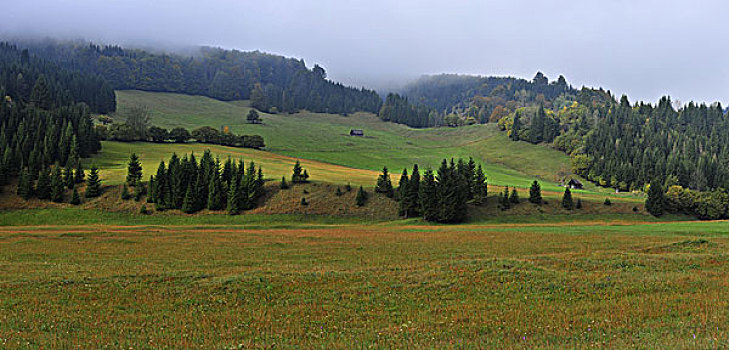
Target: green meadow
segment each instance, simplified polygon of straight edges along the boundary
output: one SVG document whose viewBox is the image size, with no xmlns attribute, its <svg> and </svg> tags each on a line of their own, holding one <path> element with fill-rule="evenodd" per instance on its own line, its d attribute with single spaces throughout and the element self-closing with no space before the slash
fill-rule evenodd
<svg viewBox="0 0 729 350">
<path fill-rule="evenodd" d="M 250 108 L 247 101 L 226 102 L 198 96 L 137 91 L 118 91 L 119 120 L 123 120 L 124 111 L 133 105 L 145 105 L 151 110 L 151 123 L 165 128 L 182 127 L 190 130 L 205 125 L 216 127 L 228 126 L 235 134 L 256 134 L 264 136 L 267 152 L 356 169 L 379 171 L 386 165 L 395 175 L 417 163 L 421 168 L 431 167 L 435 170 L 443 159 L 472 157 L 483 164 L 490 184 L 526 188 L 536 178 L 540 179 L 545 190 L 562 191 L 557 182 L 558 173 L 570 171 L 569 159 L 563 152 L 522 142 L 512 142 L 493 124 L 451 128 L 414 129 L 398 124 L 382 122 L 377 116 L 365 113 L 357 113 L 347 116 L 303 112 L 290 115 L 261 113 L 262 124 L 247 124 L 245 118 Z M 175 152 L 179 154 L 190 150 L 192 146 L 167 145 L 163 150 L 148 144 L 118 144 L 106 142 L 103 150 L 94 161 L 114 169 L 120 169 L 130 152 L 143 152 L 142 148 L 150 148 L 153 160 L 142 158 L 144 162 L 156 163 Z M 223 151 L 224 147 L 195 146 L 199 153 L 206 148 L 214 148 L 223 156 L 240 150 Z M 348 137 L 349 129 L 364 129 L 365 137 Z M 313 179 L 343 181 L 336 177 L 313 173 Z M 587 184 L 586 191 L 599 191 L 594 186 Z"/>
</svg>

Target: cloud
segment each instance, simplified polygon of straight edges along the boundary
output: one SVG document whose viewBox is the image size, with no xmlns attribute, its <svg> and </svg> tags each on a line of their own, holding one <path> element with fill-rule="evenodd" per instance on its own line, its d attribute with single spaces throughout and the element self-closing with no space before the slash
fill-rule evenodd
<svg viewBox="0 0 729 350">
<path fill-rule="evenodd" d="M 261 50 L 304 59 L 310 67 L 317 62 L 326 68 L 331 78 L 355 85 L 365 85 L 377 88 L 396 85 L 420 75 L 445 72 L 490 75 L 510 75 L 531 78 L 538 69 L 553 78 L 562 73 L 574 85 L 602 86 L 618 94 L 627 94 L 632 98 L 653 101 L 668 93 L 683 101 L 727 101 L 729 70 L 723 60 L 729 53 L 723 41 L 723 17 L 729 10 L 729 4 L 721 1 L 594 1 L 590 0 L 500 1 L 359 1 L 337 0 L 302 1 L 288 0 L 249 1 L 133 0 L 27 0 L 5 7 L 0 32 L 5 35 L 47 36 L 61 38 L 78 38 L 127 45 L 181 46 L 209 45 L 246 50 Z"/>
</svg>

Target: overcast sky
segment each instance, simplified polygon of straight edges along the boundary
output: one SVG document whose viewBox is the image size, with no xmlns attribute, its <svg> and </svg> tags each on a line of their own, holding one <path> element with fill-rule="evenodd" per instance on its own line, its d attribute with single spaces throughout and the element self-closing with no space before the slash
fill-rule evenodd
<svg viewBox="0 0 729 350">
<path fill-rule="evenodd" d="M 517 1 L 513 0 L 492 1 L 300 0 L 176 0 L 18 0 L 6 5 L 0 13 L 0 35 L 28 34 L 62 38 L 76 38 L 128 45 L 208 45 L 245 50 L 260 50 L 304 59 L 309 67 L 317 62 L 326 69 L 330 78 L 344 83 L 381 89 L 424 74 L 457 73 L 488 75 L 506 75 L 529 78 L 541 70 L 552 80 L 562 73 L 573 86 L 602 86 L 617 94 L 653 102 L 667 94 L 683 101 L 729 101 L 729 26 L 726 21 L 729 10 L 728 1 L 552 0 Z"/>
</svg>

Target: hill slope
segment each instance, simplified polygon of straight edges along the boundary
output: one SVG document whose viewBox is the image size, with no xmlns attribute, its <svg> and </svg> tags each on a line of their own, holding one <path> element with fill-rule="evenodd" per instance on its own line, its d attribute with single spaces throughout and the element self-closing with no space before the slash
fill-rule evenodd
<svg viewBox="0 0 729 350">
<path fill-rule="evenodd" d="M 545 189 L 557 191 L 557 173 L 569 171 L 569 158 L 561 152 L 540 146 L 523 143 L 512 143 L 493 125 L 476 125 L 458 128 L 415 129 L 402 125 L 383 122 L 374 115 L 366 113 L 356 113 L 347 117 L 328 114 L 303 112 L 290 115 L 261 113 L 264 124 L 256 125 L 245 124 L 245 117 L 250 108 L 246 101 L 225 102 L 199 96 L 135 91 L 117 91 L 117 102 L 122 113 L 129 107 L 140 104 L 148 106 L 152 113 L 151 120 L 152 124 L 168 128 L 181 126 L 190 129 L 206 125 L 217 127 L 227 125 L 234 133 L 259 134 L 265 138 L 268 151 L 293 157 L 309 159 L 354 168 L 378 171 L 385 165 L 398 175 L 405 166 L 409 168 L 416 162 L 421 168 L 428 167 L 436 168 L 443 158 L 471 156 L 485 164 L 490 184 L 526 187 L 535 177 L 544 180 Z M 365 137 L 346 136 L 351 128 L 364 129 Z"/>
</svg>

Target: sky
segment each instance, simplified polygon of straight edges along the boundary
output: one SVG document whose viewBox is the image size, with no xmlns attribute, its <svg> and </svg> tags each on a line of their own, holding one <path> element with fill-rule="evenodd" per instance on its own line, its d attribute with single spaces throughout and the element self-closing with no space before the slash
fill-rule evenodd
<svg viewBox="0 0 729 350">
<path fill-rule="evenodd" d="M 727 1 L 580 0 L 490 1 L 302 0 L 23 0 L 4 7 L 0 15 L 0 37 L 35 36 L 63 39 L 80 39 L 126 46 L 142 46 L 167 49 L 202 45 L 244 50 L 257 50 L 304 59 L 310 68 L 316 63 L 326 68 L 329 78 L 350 85 L 386 90 L 396 88 L 424 74 L 453 73 L 531 78 L 540 70 L 553 81 L 561 74 L 574 86 L 604 87 L 617 95 L 627 94 L 631 100 L 654 102 L 666 94 L 680 101 L 722 102 L 726 107 L 729 97 L 729 54 L 727 17 L 729 6 Z"/>
</svg>

